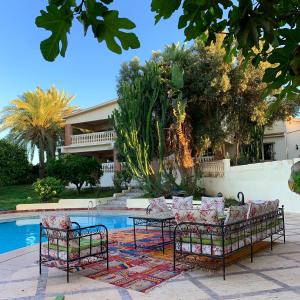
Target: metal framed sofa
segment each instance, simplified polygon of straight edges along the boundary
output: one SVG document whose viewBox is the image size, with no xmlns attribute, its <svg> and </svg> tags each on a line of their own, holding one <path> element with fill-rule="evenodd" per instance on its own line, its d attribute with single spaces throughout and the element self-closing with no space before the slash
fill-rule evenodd
<svg viewBox="0 0 300 300">
<path fill-rule="evenodd" d="M 57 266 L 61 266 L 66 269 L 67 275 L 67 282 L 69 282 L 69 271 L 72 266 L 88 262 L 94 260 L 102 260 L 106 261 L 106 268 L 109 269 L 108 246 L 108 231 L 105 225 L 95 225 L 86 227 L 82 227 L 76 222 L 72 222 L 69 216 L 65 215 L 62 216 L 48 215 L 41 218 L 40 229 L 39 260 L 39 271 L 41 275 L 41 267 L 43 263 L 55 262 Z"/>
<path fill-rule="evenodd" d="M 285 240 L 284 207 L 279 207 L 279 200 L 273 201 L 260 201 L 238 206 L 231 206 L 226 215 L 220 216 L 215 208 L 206 209 L 201 209 L 182 211 L 178 211 L 176 217 L 177 224 L 174 230 L 174 247 L 173 266 L 175 271 L 176 265 L 176 261 L 188 257 L 192 257 L 203 256 L 221 260 L 224 280 L 225 280 L 225 258 L 249 246 L 250 250 L 251 263 L 253 260 L 253 245 L 265 239 L 270 239 L 270 246 L 272 250 L 274 240 L 281 237 Z"/>
</svg>

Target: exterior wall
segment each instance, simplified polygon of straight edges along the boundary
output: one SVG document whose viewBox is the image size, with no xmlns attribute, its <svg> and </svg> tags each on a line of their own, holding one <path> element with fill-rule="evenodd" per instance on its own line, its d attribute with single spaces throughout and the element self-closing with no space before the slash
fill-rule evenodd
<svg viewBox="0 0 300 300">
<path fill-rule="evenodd" d="M 265 135 L 274 134 L 284 134 L 285 130 L 285 122 L 283 121 L 276 121 L 271 125 L 273 126 L 266 127 L 264 133 Z"/>
<path fill-rule="evenodd" d="M 264 143 L 272 143 L 274 144 L 273 148 L 274 152 L 274 159 L 277 160 L 282 160 L 287 159 L 286 146 L 285 138 L 284 136 L 280 136 L 278 137 L 264 137 L 263 142 Z"/>
<path fill-rule="evenodd" d="M 114 173 L 110 172 L 104 172 L 102 178 L 101 176 L 100 185 L 102 187 L 112 187 L 114 186 L 113 181 L 113 179 Z"/>
<path fill-rule="evenodd" d="M 298 119 L 292 119 L 291 121 L 287 121 L 286 123 L 287 133 L 287 142 L 288 154 L 288 158 L 299 158 L 300 154 L 300 120 Z M 298 149 L 296 149 L 296 144 L 298 147 Z"/>
<path fill-rule="evenodd" d="M 113 110 L 117 108 L 118 106 L 117 102 L 115 101 L 111 101 L 106 104 L 105 104 L 90 108 L 77 113 L 75 113 L 66 119 L 66 124 L 74 124 L 88 122 L 108 119 L 108 117 L 112 114 Z"/>
<path fill-rule="evenodd" d="M 79 153 L 77 154 L 84 153 L 95 152 L 102 151 L 106 151 L 113 150 L 114 146 L 114 143 L 109 142 L 105 144 L 95 145 L 83 145 L 85 146 L 76 145 L 66 146 L 62 147 L 62 153 Z"/>
<path fill-rule="evenodd" d="M 200 184 L 206 189 L 206 193 L 214 195 L 221 191 L 225 197 L 236 198 L 237 193 L 241 191 L 244 193 L 246 202 L 249 199 L 279 199 L 281 204 L 285 205 L 286 211 L 295 212 L 300 212 L 300 196 L 289 189 L 288 183 L 291 173 L 291 169 L 294 163 L 300 161 L 300 159 L 277 161 L 231 167 L 228 158 L 224 160 L 224 176 L 215 178 L 211 177 L 206 177 L 202 178 Z"/>
<path fill-rule="evenodd" d="M 278 121 L 274 122 L 272 126 L 266 128 L 265 133 L 264 139 L 264 143 L 274 143 L 275 160 L 291 159 L 300 157 L 300 119 L 296 118 L 293 118 L 287 121 Z M 296 149 L 296 145 L 298 145 L 298 149 Z"/>
<path fill-rule="evenodd" d="M 72 125 L 68 124 L 66 124 L 65 127 L 65 141 L 64 139 L 65 146 L 71 145 L 72 142 L 71 137 L 73 133 L 73 130 Z"/>
</svg>

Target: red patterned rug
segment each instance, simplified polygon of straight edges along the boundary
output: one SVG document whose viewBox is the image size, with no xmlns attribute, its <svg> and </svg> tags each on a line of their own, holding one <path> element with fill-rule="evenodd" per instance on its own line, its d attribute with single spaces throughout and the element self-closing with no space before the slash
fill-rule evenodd
<svg viewBox="0 0 300 300">
<path fill-rule="evenodd" d="M 173 271 L 172 254 L 172 245 L 167 246 L 164 255 L 161 249 L 151 249 L 152 245 L 161 242 L 161 231 L 137 229 L 137 234 L 138 246 L 144 246 L 134 249 L 133 234 L 132 228 L 111 233 L 109 237 L 110 244 L 109 249 L 109 270 L 106 270 L 106 263 L 102 261 L 95 262 L 84 265 L 73 267 L 70 272 L 78 272 L 82 275 L 95 280 L 99 280 L 108 283 L 121 287 L 135 290 L 141 292 L 145 292 L 163 283 L 168 280 L 177 276 L 186 270 L 190 269 L 190 266 L 186 264 L 176 264 L 176 271 Z"/>
</svg>

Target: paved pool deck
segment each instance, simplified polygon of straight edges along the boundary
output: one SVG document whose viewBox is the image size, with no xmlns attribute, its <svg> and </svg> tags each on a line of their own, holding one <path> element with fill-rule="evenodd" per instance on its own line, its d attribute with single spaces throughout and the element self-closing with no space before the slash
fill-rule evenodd
<svg viewBox="0 0 300 300">
<path fill-rule="evenodd" d="M 248 258 L 228 267 L 226 281 L 223 281 L 222 273 L 210 273 L 200 270 L 196 270 L 184 273 L 178 277 L 171 280 L 162 285 L 157 287 L 145 294 L 121 288 L 105 283 L 87 278 L 74 273 L 70 274 L 70 283 L 66 284 L 66 273 L 57 269 L 43 267 L 41 277 L 38 272 L 38 246 L 32 246 L 13 251 L 0 255 L 0 299 L 15 299 L 19 300 L 34 299 L 52 299 L 61 294 L 65 295 L 65 299 L 120 299 L 127 300 L 134 299 L 138 300 L 149 299 L 185 300 L 216 299 L 286 299 L 291 300 L 300 298 L 300 214 L 286 213 L 286 244 L 280 243 L 273 247 L 273 251 L 266 250 L 255 255 L 253 264 Z M 0 216 L 0 220 L 17 217 L 16 213 L 11 215 Z M 106 214 L 117 214 L 125 212 L 113 211 Z M 18 217 L 33 215 L 21 213 Z M 125 213 L 132 214 L 132 212 Z"/>
</svg>

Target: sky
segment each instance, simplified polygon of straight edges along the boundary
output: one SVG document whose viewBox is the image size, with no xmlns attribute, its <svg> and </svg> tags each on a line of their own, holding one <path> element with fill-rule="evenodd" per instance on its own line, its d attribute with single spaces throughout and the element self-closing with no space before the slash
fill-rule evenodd
<svg viewBox="0 0 300 300">
<path fill-rule="evenodd" d="M 39 43 L 49 36 L 49 32 L 35 26 L 35 17 L 39 15 L 39 11 L 45 7 L 47 0 L 10 0 L 5 2 L 5 9 L 0 18 L 1 45 L 0 50 L 0 110 L 12 100 L 29 90 L 33 90 L 38 86 L 44 89 L 50 88 L 53 83 L 59 89 L 63 89 L 69 94 L 75 96 L 73 104 L 84 108 L 92 106 L 116 97 L 116 79 L 122 62 L 128 61 L 137 55 L 142 62 L 150 57 L 152 50 L 162 50 L 166 44 L 185 41 L 183 31 L 177 29 L 177 17 L 162 21 L 158 24 L 154 25 L 154 15 L 150 8 L 151 0 L 115 0 L 114 7 L 120 11 L 120 17 L 126 17 L 132 20 L 137 26 L 134 31 L 139 37 L 141 44 L 140 49 L 125 51 L 120 55 L 110 52 L 104 43 L 100 44 L 94 39 L 90 31 L 86 37 L 83 36 L 83 28 L 76 20 L 70 33 L 68 48 L 65 58 L 59 57 L 53 62 L 48 62 L 44 60 L 40 52 Z"/>
</svg>

